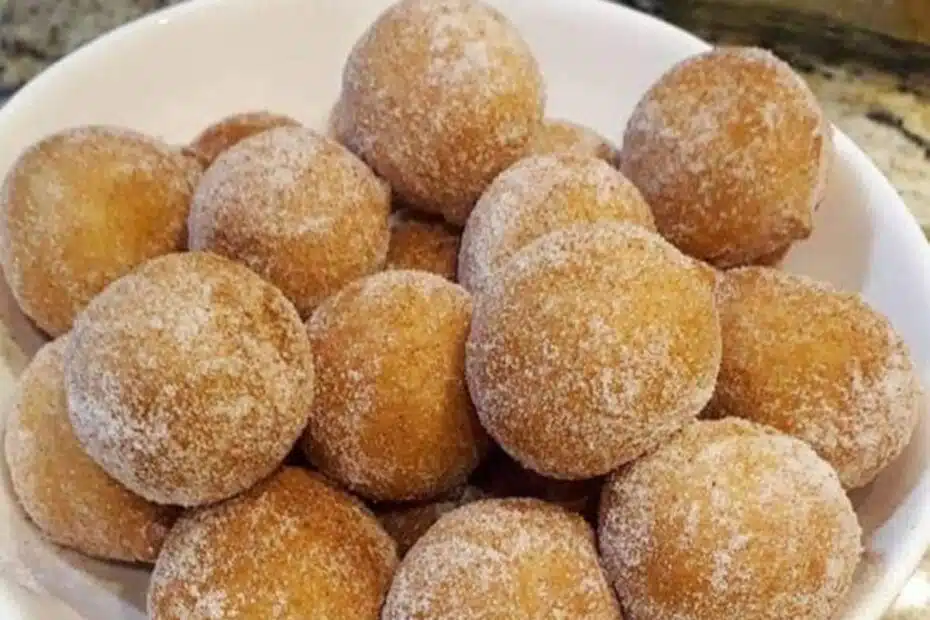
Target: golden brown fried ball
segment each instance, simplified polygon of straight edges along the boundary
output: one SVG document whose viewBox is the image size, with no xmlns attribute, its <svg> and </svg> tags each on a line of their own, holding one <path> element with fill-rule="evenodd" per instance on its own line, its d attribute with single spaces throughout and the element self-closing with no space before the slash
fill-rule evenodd
<svg viewBox="0 0 930 620">
<path fill-rule="evenodd" d="M 300 123 L 291 117 L 266 111 L 251 111 L 230 115 L 206 127 L 191 143 L 189 148 L 200 160 L 206 168 L 213 163 L 219 155 L 248 137 L 280 127 L 299 127 Z"/>
<path fill-rule="evenodd" d="M 571 153 L 580 155 L 597 157 L 612 165 L 616 162 L 617 154 L 616 148 L 605 138 L 590 128 L 570 121 L 559 119 L 545 119 L 531 140 L 527 155 L 542 155 L 562 153 Z"/>
<path fill-rule="evenodd" d="M 511 23 L 496 10 L 477 0 L 400 0 L 385 11 L 356 43 L 345 65 L 336 128 L 344 142 L 388 182 L 404 203 L 416 209 L 441 215 L 454 224 L 463 225 L 475 201 L 497 174 L 524 154 L 541 121 L 545 98 L 543 80 L 531 50 Z"/>
<path fill-rule="evenodd" d="M 322 304 L 307 324 L 317 370 L 317 392 L 303 444 L 311 462 L 326 475 L 372 500 L 426 500 L 463 484 L 485 453 L 487 439 L 476 417 L 464 379 L 465 343 L 472 311 L 471 296 L 459 286 L 431 273 L 394 269 L 356 281 Z"/>
<path fill-rule="evenodd" d="M 745 620 L 778 620 L 789 618 L 828 620 L 847 592 L 860 556 L 860 530 L 854 510 L 833 469 L 803 442 L 742 420 L 695 423 L 654 452 L 612 475 L 605 486 L 598 533 L 602 558 L 629 620 L 719 620 L 724 617 Z"/>
<path fill-rule="evenodd" d="M 183 249 L 194 178 L 191 163 L 176 149 L 147 136 L 122 128 L 95 126 L 65 130 L 45 138 L 26 150 L 8 173 L 0 197 L 0 265 L 20 308 L 46 333 L 55 337 L 69 331 L 75 317 L 103 287 L 152 257 Z"/>
<path fill-rule="evenodd" d="M 286 468 L 238 497 L 217 505 L 201 509 L 181 519 L 167 540 L 152 577 L 148 600 L 150 620 L 210 620 L 216 618 L 235 618 L 241 620 L 264 620 L 275 618 L 378 620 L 380 609 L 397 561 L 395 544 L 361 502 L 329 485 L 319 475 L 297 468 Z"/>
<path fill-rule="evenodd" d="M 814 96 L 802 79 L 786 64 L 767 51 L 754 48 L 724 47 L 684 60 L 662 76 L 641 100 L 628 123 L 620 158 L 622 171 L 637 185 L 652 208 L 660 233 L 684 252 L 721 268 L 757 263 L 787 250 L 794 242 L 810 235 L 814 210 L 823 198 L 832 152 L 831 128 Z"/>
<path fill-rule="evenodd" d="M 917 425 L 922 392 L 913 362 L 907 348 L 886 317 L 871 308 L 858 294 L 844 293 L 808 278 L 761 267 L 751 267 L 730 271 L 722 277 L 718 293 L 723 339 L 723 358 L 712 410 L 715 415 L 733 415 L 765 424 L 805 440 L 838 471 L 841 482 L 849 489 L 866 485 L 905 449 Z"/>
<path fill-rule="evenodd" d="M 591 528 L 582 518 L 557 507 L 532 498 L 477 501 L 445 515 L 416 543 L 401 563 L 386 600 L 381 620 L 475 620 L 496 619 L 547 620 L 553 618 L 575 618 L 589 620 L 622 620 L 621 610 L 601 569 Z"/>
<path fill-rule="evenodd" d="M 720 357 L 720 332 L 713 294 L 715 275 L 711 269 L 687 257 L 659 237 L 636 225 L 605 222 L 572 227 L 540 238 L 514 256 L 477 300 L 468 343 L 467 380 L 481 421 L 490 434 L 520 465 L 557 479 L 581 479 L 601 476 L 654 448 L 698 415 L 713 393 Z"/>
<path fill-rule="evenodd" d="M 498 176 L 479 200 L 464 230 L 458 268 L 459 281 L 468 291 L 479 292 L 486 288 L 496 272 L 522 248 L 546 234 L 575 225 L 603 221 L 630 222 L 654 232 L 655 225 L 651 211 L 637 188 L 615 169 L 597 157 L 560 153 L 523 158 Z"/>
<path fill-rule="evenodd" d="M 84 451 L 75 436 L 69 420 L 64 383 L 63 358 L 67 335 L 41 348 L 21 376 L 7 421 L 5 432 L 5 453 L 14 491 L 27 514 L 49 540 L 95 557 L 131 562 L 154 562 L 177 513 L 175 508 L 157 506 L 133 494 L 108 476 Z"/>
<path fill-rule="evenodd" d="M 279 291 L 243 266 L 213 254 L 192 252 L 156 258 L 112 284 L 81 313 L 70 338 L 65 367 L 70 416 L 78 440 L 100 466 L 132 491 L 157 503 L 191 506 L 218 501 L 245 490 L 280 466 L 307 423 L 313 392 L 313 366 L 310 345 L 297 312 Z"/>
<path fill-rule="evenodd" d="M 192 203 L 190 219 L 190 248 L 215 252 L 245 264 L 283 291 L 305 318 L 318 304 L 348 283 L 383 268 L 389 240 L 390 189 L 357 158 L 334 141 L 302 127 L 283 127 L 249 137 L 221 155 L 203 176 Z"/>
<path fill-rule="evenodd" d="M 461 232 L 441 221 L 432 220 L 404 209 L 394 213 L 391 218 L 391 237 L 386 262 L 386 269 L 421 270 L 437 274 L 449 280 L 455 281 Z"/>
</svg>

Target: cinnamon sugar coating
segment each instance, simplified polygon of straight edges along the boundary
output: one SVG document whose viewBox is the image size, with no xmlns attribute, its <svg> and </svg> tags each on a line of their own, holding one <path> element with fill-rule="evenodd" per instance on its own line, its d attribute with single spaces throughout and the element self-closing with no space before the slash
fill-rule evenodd
<svg viewBox="0 0 930 620">
<path fill-rule="evenodd" d="M 792 68 L 769 52 L 755 48 L 721 47 L 680 62 L 657 81 L 640 101 L 627 124 L 620 160 L 620 169 L 636 184 L 653 210 L 659 231 L 682 251 L 721 268 L 758 263 L 787 250 L 794 242 L 810 236 L 814 210 L 823 198 L 832 156 L 832 130 L 812 92 Z"/>
<path fill-rule="evenodd" d="M 218 501 L 247 489 L 279 467 L 305 426 L 313 396 L 313 362 L 309 343 L 296 310 L 279 291 L 243 266 L 210 253 L 191 252 L 157 258 L 110 285 L 79 317 L 66 352 L 65 374 L 71 421 L 77 438 L 91 457 L 108 473 L 132 491 L 154 502 L 190 506 Z"/>
</svg>

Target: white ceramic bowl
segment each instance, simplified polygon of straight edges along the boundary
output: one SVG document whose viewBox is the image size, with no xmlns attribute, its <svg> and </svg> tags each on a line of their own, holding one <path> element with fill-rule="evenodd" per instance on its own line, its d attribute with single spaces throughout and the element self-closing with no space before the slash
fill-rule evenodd
<svg viewBox="0 0 930 620">
<path fill-rule="evenodd" d="M 0 173 L 5 172 L 23 148 L 54 130 L 78 124 L 105 123 L 126 125 L 182 144 L 206 124 L 226 114 L 260 107 L 282 112 L 321 127 L 339 90 L 342 63 L 351 45 L 389 0 L 199 0 L 150 16 L 102 38 L 45 72 L 0 110 Z M 930 376 L 930 248 L 895 191 L 861 151 L 845 136 L 838 133 L 836 170 L 813 237 L 792 252 L 785 266 L 863 293 L 878 308 L 888 315 L 912 348 L 924 377 Z M 493 0 L 523 32 L 537 54 L 549 84 L 549 113 L 586 123 L 619 141 L 628 113 L 645 89 L 674 62 L 707 48 L 700 40 L 647 16 L 597 0 Z M 930 427 L 925 416 L 908 452 L 869 488 L 857 492 L 854 499 L 866 534 L 867 552 L 843 618 L 877 620 L 912 573 L 930 540 Z M 145 570 L 90 561 L 43 542 L 15 504 L 5 474 L 0 496 L 0 575 L 64 601 L 87 620 L 144 619 Z M 0 289 L 0 306 L 5 332 L 1 337 L 0 396 L 8 396 L 14 378 L 42 340 L 16 308 L 8 292 Z M 0 588 L 0 618 L 37 620 L 64 617 L 14 588 Z"/>
</svg>

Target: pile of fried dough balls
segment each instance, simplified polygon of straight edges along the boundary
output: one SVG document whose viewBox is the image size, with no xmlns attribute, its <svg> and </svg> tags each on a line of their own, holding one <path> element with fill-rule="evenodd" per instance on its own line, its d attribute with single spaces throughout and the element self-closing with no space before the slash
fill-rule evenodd
<svg viewBox="0 0 930 620">
<path fill-rule="evenodd" d="M 6 176 L 0 225 L 2 269 L 21 310 L 50 338 L 22 375 L 7 423 L 4 448 L 15 492 L 29 517 L 50 541 L 101 559 L 155 564 L 147 604 L 152 620 L 242 619 L 461 620 L 475 619 L 696 620 L 828 619 L 843 601 L 861 554 L 860 527 L 846 491 L 869 484 L 907 446 L 917 420 L 921 391 L 907 347 L 888 321 L 857 296 L 773 267 L 794 243 L 809 236 L 832 161 L 831 130 L 811 92 L 786 64 L 758 48 L 721 47 L 687 59 L 663 74 L 635 107 L 619 150 L 587 127 L 544 116 L 545 82 L 531 50 L 505 16 L 476 0 L 401 0 L 378 18 L 350 51 L 326 136 L 286 116 L 261 111 L 227 117 L 182 148 L 127 129 L 97 126 L 61 130 L 27 149 Z"/>
</svg>

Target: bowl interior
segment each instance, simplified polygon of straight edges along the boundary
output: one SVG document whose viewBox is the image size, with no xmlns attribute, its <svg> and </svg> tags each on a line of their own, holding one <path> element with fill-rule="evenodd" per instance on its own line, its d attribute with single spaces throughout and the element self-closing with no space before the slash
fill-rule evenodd
<svg viewBox="0 0 930 620">
<path fill-rule="evenodd" d="M 353 42 L 388 2 L 384 0 L 199 0 L 156 14 L 105 37 L 47 71 L 0 110 L 0 173 L 6 171 L 23 148 L 50 132 L 77 124 L 102 123 L 125 125 L 180 144 L 186 142 L 205 125 L 228 113 L 263 108 L 285 113 L 321 129 L 338 94 L 343 61 Z M 706 48 L 706 44 L 677 29 L 630 10 L 595 0 L 493 0 L 520 28 L 538 56 L 548 81 L 549 114 L 583 122 L 619 142 L 627 116 L 645 89 L 674 62 Z M 926 382 L 930 375 L 930 330 L 924 324 L 930 309 L 930 253 L 922 234 L 891 186 L 851 141 L 838 132 L 836 169 L 813 236 L 790 253 L 785 268 L 825 279 L 847 289 L 862 291 L 871 303 L 888 315 L 911 347 Z M 908 451 L 871 486 L 853 494 L 865 532 L 867 553 L 843 618 L 878 619 L 915 568 L 930 539 L 930 473 L 930 425 L 925 417 Z M 86 618 L 144 619 L 146 570 L 91 561 L 44 543 L 16 505 L 4 471 L 0 503 L 0 572 L 64 600 Z M 43 340 L 17 308 L 6 287 L 0 288 L 1 337 L 0 396 L 8 397 L 18 373 Z M 19 617 L 11 608 L 4 617 Z"/>
</svg>

